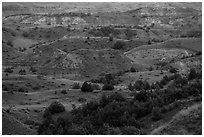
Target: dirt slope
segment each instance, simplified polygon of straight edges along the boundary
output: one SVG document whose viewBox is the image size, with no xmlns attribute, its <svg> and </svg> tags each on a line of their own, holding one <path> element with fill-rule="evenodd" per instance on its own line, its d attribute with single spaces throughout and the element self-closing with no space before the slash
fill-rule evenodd
<svg viewBox="0 0 204 137">
<path fill-rule="evenodd" d="M 202 104 L 200 103 L 201 104 L 197 104 L 190 107 L 185 110 L 182 110 L 174 116 L 170 122 L 165 124 L 156 129 L 151 132 L 151 134 L 156 135 L 179 135 L 195 135 L 202 134 Z"/>
<path fill-rule="evenodd" d="M 33 131 L 27 126 L 16 119 L 12 116 L 11 117 L 8 113 L 4 112 L 3 111 L 2 120 L 2 132 L 3 130 L 2 134 L 5 135 L 30 135 L 34 134 L 34 131 Z"/>
</svg>

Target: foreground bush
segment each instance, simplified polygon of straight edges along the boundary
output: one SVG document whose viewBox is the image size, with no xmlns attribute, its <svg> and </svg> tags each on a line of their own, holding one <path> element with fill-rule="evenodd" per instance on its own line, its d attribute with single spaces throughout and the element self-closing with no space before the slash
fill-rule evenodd
<svg viewBox="0 0 204 137">
<path fill-rule="evenodd" d="M 60 103 L 56 101 L 54 103 L 53 101 L 47 109 L 50 111 L 51 115 L 52 114 L 63 112 L 65 111 L 65 107 Z"/>
</svg>

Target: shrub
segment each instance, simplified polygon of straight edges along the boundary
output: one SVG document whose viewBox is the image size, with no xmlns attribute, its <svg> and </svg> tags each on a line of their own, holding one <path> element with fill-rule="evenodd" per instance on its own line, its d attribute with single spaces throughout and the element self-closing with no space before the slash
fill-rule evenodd
<svg viewBox="0 0 204 137">
<path fill-rule="evenodd" d="M 63 94 L 67 94 L 67 91 L 66 90 L 62 90 L 61 93 Z"/>
<path fill-rule="evenodd" d="M 131 83 L 128 85 L 128 89 L 131 91 L 135 90 L 134 89 L 134 87 Z"/>
<path fill-rule="evenodd" d="M 134 34 L 132 30 L 128 28 L 126 28 L 125 33 L 127 39 L 130 40 L 134 35 Z"/>
<path fill-rule="evenodd" d="M 11 68 L 7 68 L 3 71 L 7 73 L 12 73 L 13 71 Z"/>
<path fill-rule="evenodd" d="M 11 40 L 8 40 L 7 42 L 7 46 L 8 45 L 11 47 L 13 47 L 13 44 Z"/>
<path fill-rule="evenodd" d="M 176 73 L 178 71 L 174 68 L 172 68 L 168 71 L 171 73 Z"/>
<path fill-rule="evenodd" d="M 87 101 L 86 98 L 81 97 L 77 100 L 80 102 L 86 102 Z"/>
<path fill-rule="evenodd" d="M 154 70 L 153 69 L 153 67 L 151 66 L 147 69 L 150 71 Z"/>
<path fill-rule="evenodd" d="M 51 114 L 52 115 L 48 108 L 46 108 L 43 114 L 43 118 L 49 118 L 47 119 L 51 118 Z"/>
<path fill-rule="evenodd" d="M 106 99 L 110 100 L 108 101 L 111 102 L 114 100 L 118 102 L 121 102 L 126 101 L 124 97 L 125 96 L 123 96 L 120 94 L 116 92 L 117 93 L 114 93 Z"/>
<path fill-rule="evenodd" d="M 153 121 L 157 121 L 161 119 L 162 117 L 162 115 L 160 110 L 157 106 L 156 108 L 153 108 L 152 115 L 152 119 Z"/>
<path fill-rule="evenodd" d="M 143 90 L 149 90 L 150 88 L 150 86 L 148 82 L 147 81 L 137 80 L 134 84 L 134 89 L 138 91 Z"/>
<path fill-rule="evenodd" d="M 40 86 L 36 86 L 31 89 L 35 90 L 39 90 L 40 88 Z"/>
<path fill-rule="evenodd" d="M 21 86 L 18 90 L 18 92 L 25 92 L 27 91 L 23 88 Z"/>
<path fill-rule="evenodd" d="M 163 78 L 160 82 L 161 85 L 166 85 L 168 81 L 167 80 Z"/>
<path fill-rule="evenodd" d="M 97 84 L 92 84 L 92 89 L 95 90 L 100 90 L 100 86 Z"/>
<path fill-rule="evenodd" d="M 113 46 L 112 48 L 115 49 L 119 49 L 119 50 L 124 48 L 125 46 L 125 42 L 121 41 L 117 41 Z"/>
<path fill-rule="evenodd" d="M 93 90 L 92 85 L 91 87 L 91 83 L 89 84 L 86 82 L 84 82 L 81 88 L 81 91 L 84 92 L 92 92 Z"/>
<path fill-rule="evenodd" d="M 59 102 L 55 101 L 56 102 L 52 102 L 48 108 L 48 109 L 52 115 L 53 114 L 63 112 L 65 111 L 65 107 Z"/>
<path fill-rule="evenodd" d="M 140 102 L 146 102 L 149 98 L 148 92 L 146 91 L 140 91 L 140 92 L 135 94 L 134 96 L 134 100 L 138 100 Z"/>
<path fill-rule="evenodd" d="M 113 84 L 114 80 L 114 76 L 111 74 L 106 74 L 105 77 L 106 83 L 111 84 Z"/>
<path fill-rule="evenodd" d="M 104 84 L 102 88 L 104 90 L 113 90 L 114 88 L 115 87 L 111 84 Z"/>
<path fill-rule="evenodd" d="M 34 73 L 38 71 L 33 67 L 29 67 L 31 68 L 29 70 Z"/>
<path fill-rule="evenodd" d="M 6 85 L 2 84 L 2 88 L 4 91 L 8 91 L 8 87 Z"/>
<path fill-rule="evenodd" d="M 133 67 L 131 67 L 130 70 L 132 72 L 136 72 L 136 69 Z"/>
<path fill-rule="evenodd" d="M 28 37 L 28 32 L 26 32 L 24 31 L 22 35 L 24 36 L 22 37 Z"/>
<path fill-rule="evenodd" d="M 198 55 L 202 55 L 202 51 L 197 51 L 199 52 L 196 52 L 197 57 Z"/>
<path fill-rule="evenodd" d="M 72 89 L 80 89 L 81 88 L 79 83 L 75 83 L 72 85 Z"/>
<path fill-rule="evenodd" d="M 113 41 L 113 36 L 109 36 L 109 41 Z"/>
<path fill-rule="evenodd" d="M 23 69 L 22 68 L 19 72 L 20 75 L 26 75 L 26 71 Z"/>
<path fill-rule="evenodd" d="M 190 71 L 189 76 L 188 74 L 188 79 L 191 80 L 196 78 L 197 77 L 197 73 L 196 73 L 195 69 L 191 68 Z"/>
</svg>

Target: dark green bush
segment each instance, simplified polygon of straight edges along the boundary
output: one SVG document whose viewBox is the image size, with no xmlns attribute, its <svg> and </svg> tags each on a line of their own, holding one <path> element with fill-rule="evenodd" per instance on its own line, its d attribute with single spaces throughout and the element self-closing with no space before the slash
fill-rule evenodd
<svg viewBox="0 0 204 137">
<path fill-rule="evenodd" d="M 112 48 L 114 49 L 118 49 L 119 50 L 124 48 L 125 46 L 125 42 L 121 41 L 117 41 L 113 46 Z"/>
<path fill-rule="evenodd" d="M 196 70 L 193 68 L 192 69 L 191 67 L 190 72 L 188 76 L 188 79 L 191 80 L 196 78 L 197 76 Z"/>
<path fill-rule="evenodd" d="M 29 36 L 28 32 L 26 32 L 24 31 L 22 35 L 24 36 L 22 37 L 28 37 Z"/>
<path fill-rule="evenodd" d="M 59 102 L 55 101 L 56 102 L 52 102 L 48 108 L 48 110 L 49 110 L 51 114 L 60 113 L 65 111 L 65 107 Z"/>
<path fill-rule="evenodd" d="M 66 90 L 62 90 L 61 93 L 63 94 L 67 94 L 67 91 Z"/>
<path fill-rule="evenodd" d="M 153 109 L 152 114 L 152 120 L 157 121 L 161 119 L 162 119 L 162 115 L 160 109 L 156 107 L 156 108 Z"/>
<path fill-rule="evenodd" d="M 113 36 L 109 36 L 109 41 L 113 41 Z"/>
<path fill-rule="evenodd" d="M 72 89 L 80 89 L 81 88 L 79 83 L 75 83 L 72 85 Z"/>
<path fill-rule="evenodd" d="M 134 84 L 133 86 L 135 90 L 139 91 L 142 90 L 149 90 L 150 88 L 150 86 L 148 82 L 147 81 L 137 80 Z"/>
<path fill-rule="evenodd" d="M 22 68 L 19 72 L 20 75 L 26 75 L 26 71 L 23 69 Z"/>
<path fill-rule="evenodd" d="M 168 71 L 171 73 L 177 73 L 177 70 L 174 68 L 172 68 Z"/>
<path fill-rule="evenodd" d="M 100 90 L 100 86 L 97 84 L 91 84 L 93 90 Z"/>
<path fill-rule="evenodd" d="M 131 67 L 130 70 L 132 72 L 136 72 L 136 69 L 133 67 Z"/>
<path fill-rule="evenodd" d="M 18 89 L 18 92 L 26 92 L 25 88 L 21 87 Z"/>
<path fill-rule="evenodd" d="M 8 73 L 12 73 L 14 71 L 10 68 L 5 68 L 4 72 Z"/>
<path fill-rule="evenodd" d="M 143 121 L 137 120 L 141 118 L 145 120 L 145 116 L 151 116 L 153 121 L 157 121 L 163 118 L 162 114 L 173 110 L 178 107 L 180 102 L 176 101 L 193 96 L 198 97 L 197 101 L 202 100 L 201 96 L 202 92 L 202 80 L 198 79 L 188 82 L 182 82 L 183 78 L 178 74 L 174 74 L 171 78 L 163 77 L 168 82 L 168 78 L 173 80 L 177 80 L 178 83 L 170 85 L 167 89 L 162 89 L 156 88 L 155 90 L 151 90 L 147 91 L 143 90 L 135 94 L 135 99 L 127 99 L 123 96 L 117 92 L 110 95 L 106 95 L 103 92 L 101 99 L 98 101 L 92 101 L 82 105 L 81 107 L 73 109 L 68 117 L 72 119 L 68 120 L 64 118 L 67 117 L 67 114 L 62 116 L 62 118 L 57 120 L 57 122 L 52 120 L 52 115 L 47 108 L 47 116 L 42 124 L 39 128 L 40 134 L 103 134 L 142 134 L 143 129 L 144 125 Z M 138 81 L 139 84 L 143 86 L 145 82 Z M 83 103 L 84 99 L 78 99 Z M 159 85 L 158 81 L 155 85 Z M 177 86 L 182 84 L 182 86 Z"/>
<path fill-rule="evenodd" d="M 115 87 L 111 84 L 104 84 L 102 88 L 104 90 L 113 90 L 114 88 Z"/>
<path fill-rule="evenodd" d="M 92 92 L 93 90 L 91 83 L 84 82 L 81 88 L 81 91 L 84 92 Z"/>
<path fill-rule="evenodd" d="M 13 47 L 13 44 L 11 40 L 8 40 L 7 42 L 7 46 L 8 45 L 11 47 Z"/>
<path fill-rule="evenodd" d="M 140 102 L 144 102 L 148 101 L 149 97 L 149 93 L 148 92 L 143 90 L 144 91 L 140 91 L 140 92 L 135 94 L 134 96 L 134 100 L 138 100 Z"/>
<path fill-rule="evenodd" d="M 128 85 L 128 89 L 131 91 L 135 90 L 134 89 L 134 87 L 131 83 Z"/>
</svg>

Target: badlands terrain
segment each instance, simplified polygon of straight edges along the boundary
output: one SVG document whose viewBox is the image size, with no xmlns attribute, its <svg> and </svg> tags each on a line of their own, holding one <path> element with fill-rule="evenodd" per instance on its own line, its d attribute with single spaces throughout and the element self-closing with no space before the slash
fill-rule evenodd
<svg viewBox="0 0 204 137">
<path fill-rule="evenodd" d="M 101 135 L 153 134 L 177 134 L 202 134 L 202 3 L 36 3 L 32 2 L 26 3 L 14 2 L 4 3 L 2 5 L 2 131 L 4 135 L 41 134 L 97 134 Z"/>
</svg>

